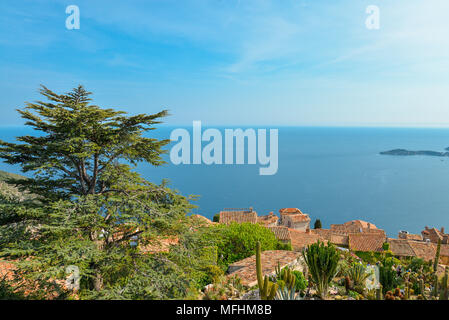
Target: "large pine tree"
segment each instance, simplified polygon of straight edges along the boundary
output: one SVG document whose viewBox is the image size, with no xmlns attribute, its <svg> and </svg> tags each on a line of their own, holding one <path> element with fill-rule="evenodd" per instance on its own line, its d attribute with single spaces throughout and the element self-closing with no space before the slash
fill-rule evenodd
<svg viewBox="0 0 449 320">
<path fill-rule="evenodd" d="M 20 143 L 10 143 L 0 140 L 0 157 L 10 164 L 19 164 L 25 172 L 33 172 L 33 178 L 14 182 L 22 188 L 42 196 L 46 199 L 68 198 L 72 195 L 100 194 L 120 190 L 120 182 L 124 175 L 130 175 L 130 164 L 135 164 L 141 160 L 156 165 L 162 164 L 161 156 L 163 152 L 162 147 L 170 141 L 143 137 L 143 133 L 154 129 L 154 125 L 160 123 L 159 119 L 168 115 L 166 110 L 151 115 L 141 114 L 134 116 L 126 116 L 125 112 L 102 108 L 89 103 L 91 92 L 87 92 L 81 85 L 66 94 L 57 94 L 42 85 L 40 92 L 49 102 L 38 101 L 34 103 L 28 103 L 26 107 L 17 111 L 27 120 L 25 124 L 32 127 L 40 133 L 36 136 L 23 136 L 16 138 Z"/>
<path fill-rule="evenodd" d="M 30 103 L 19 113 L 38 133 L 33 136 L 24 136 L 17 138 L 20 143 L 0 142 L 0 155 L 7 163 L 20 165 L 31 177 L 10 179 L 9 183 L 14 184 L 29 195 L 25 197 L 5 196 L 0 193 L 0 257 L 16 262 L 19 278 L 29 284 L 37 285 L 35 292 L 42 292 L 41 298 L 48 298 L 48 292 L 59 292 L 61 298 L 65 291 L 63 283 L 67 276 L 67 270 L 78 270 L 80 278 L 80 296 L 86 298 L 172 298 L 185 296 L 190 281 L 179 262 L 182 257 L 169 254 L 148 255 L 141 248 L 161 236 L 172 235 L 180 237 L 191 230 L 186 223 L 186 213 L 193 207 L 187 198 L 168 188 L 165 183 L 158 185 L 152 184 L 133 171 L 133 165 L 142 160 L 157 166 L 163 163 L 161 156 L 168 141 L 143 136 L 168 113 L 164 111 L 151 115 L 126 116 L 124 112 L 106 109 L 90 104 L 90 93 L 80 86 L 66 94 L 57 94 L 43 86 L 40 93 L 50 101 Z M 189 251 L 191 265 L 199 261 L 195 257 L 195 252 Z"/>
</svg>

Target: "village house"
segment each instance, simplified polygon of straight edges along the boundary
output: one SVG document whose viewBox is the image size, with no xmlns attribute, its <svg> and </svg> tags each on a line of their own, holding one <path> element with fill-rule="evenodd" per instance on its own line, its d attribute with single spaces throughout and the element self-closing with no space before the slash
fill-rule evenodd
<svg viewBox="0 0 449 320">
<path fill-rule="evenodd" d="M 275 213 L 271 212 L 268 215 L 262 216 L 257 217 L 257 222 L 262 225 L 266 227 L 273 227 L 278 225 L 278 223 L 279 217 L 273 214 Z"/>
<path fill-rule="evenodd" d="M 444 229 L 443 227 L 439 230 L 435 228 L 429 228 L 427 225 L 424 230 L 421 232 L 423 241 L 429 241 L 433 243 L 438 243 L 438 239 L 439 241 L 440 239 L 443 244 L 449 244 L 449 235 L 444 233 Z"/>
<path fill-rule="evenodd" d="M 307 232 L 305 231 L 310 230 L 310 219 L 308 215 L 303 213 L 297 208 L 284 208 L 279 210 L 280 216 L 279 225 L 283 226 L 300 231 Z"/>
<path fill-rule="evenodd" d="M 404 239 L 393 239 L 389 238 L 387 243 L 390 243 L 390 249 L 395 256 L 399 258 L 410 258 L 415 257 L 420 258 L 426 261 L 432 261 L 435 259 L 437 244 L 433 243 L 429 241 L 419 241 Z M 449 244 L 441 244 L 439 264 L 445 265 L 449 265 Z"/>
<path fill-rule="evenodd" d="M 382 229 L 378 229 L 374 224 L 361 220 L 354 220 L 341 224 L 331 224 L 330 231 L 334 234 L 339 234 L 348 235 L 352 233 L 380 233 L 385 234 L 385 233 Z"/>
</svg>

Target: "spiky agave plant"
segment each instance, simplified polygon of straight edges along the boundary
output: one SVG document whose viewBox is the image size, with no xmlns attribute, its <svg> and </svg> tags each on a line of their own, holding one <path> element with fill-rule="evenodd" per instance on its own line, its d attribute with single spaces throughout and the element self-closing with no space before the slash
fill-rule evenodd
<svg viewBox="0 0 449 320">
<path fill-rule="evenodd" d="M 305 251 L 303 251 L 303 256 L 306 263 L 313 282 L 317 290 L 318 295 L 324 300 L 327 296 L 330 283 L 335 276 L 338 270 L 339 253 L 338 252 L 334 245 L 330 244 L 326 245 L 322 242 L 318 241 L 319 242 L 309 245 Z"/>
<path fill-rule="evenodd" d="M 364 265 L 359 263 L 353 263 L 349 269 L 348 268 L 347 274 L 352 281 L 353 281 L 353 285 L 354 287 L 359 286 L 364 286 L 366 280 L 371 274 L 372 273 L 368 272 Z"/>
<path fill-rule="evenodd" d="M 276 293 L 276 300 L 302 300 L 302 299 L 299 293 L 297 295 L 294 287 L 289 289 L 287 286 L 285 286 L 283 287 L 278 289 Z"/>
</svg>

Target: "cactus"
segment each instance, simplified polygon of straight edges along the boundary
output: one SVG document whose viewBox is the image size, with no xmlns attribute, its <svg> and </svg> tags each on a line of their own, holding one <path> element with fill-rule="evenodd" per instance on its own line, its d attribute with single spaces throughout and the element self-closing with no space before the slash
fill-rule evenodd
<svg viewBox="0 0 449 320">
<path fill-rule="evenodd" d="M 437 274 L 435 274 L 434 277 L 434 282 L 433 297 L 437 298 L 438 297 L 439 287 L 438 285 L 439 283 Z"/>
<path fill-rule="evenodd" d="M 420 278 L 419 283 L 421 294 L 421 298 L 423 298 L 419 300 L 427 300 L 426 296 L 425 295 L 425 290 L 424 281 L 425 280 L 421 279 Z"/>
<path fill-rule="evenodd" d="M 282 272 L 279 261 L 278 262 L 278 263 L 276 267 L 275 268 L 276 277 L 277 279 L 281 279 L 282 277 Z"/>
<path fill-rule="evenodd" d="M 407 282 L 406 286 L 404 290 L 404 299 L 406 300 L 410 300 L 410 286 L 408 282 Z"/>
<path fill-rule="evenodd" d="M 445 273 L 442 280 L 441 285 L 440 301 L 441 300 L 448 300 L 449 296 L 448 287 L 448 267 L 445 267 Z"/>
<path fill-rule="evenodd" d="M 295 289 L 295 286 L 296 278 L 293 274 L 289 268 L 284 268 L 286 269 L 283 269 L 282 279 L 286 285 L 289 290 L 294 289 Z"/>
<path fill-rule="evenodd" d="M 257 278 L 259 289 L 260 296 L 262 300 L 273 300 L 275 296 L 277 289 L 278 286 L 270 281 L 267 275 L 263 278 L 261 262 L 261 245 L 259 241 L 258 241 L 256 245 L 256 266 Z"/>
<path fill-rule="evenodd" d="M 434 272 L 436 273 L 438 269 L 438 265 L 440 256 L 441 243 L 441 239 L 439 239 L 438 242 L 435 256 L 434 263 L 433 268 L 434 266 Z"/>
<path fill-rule="evenodd" d="M 410 300 L 411 290 L 411 285 L 410 276 L 408 273 L 405 278 L 404 298 L 406 300 Z"/>
<path fill-rule="evenodd" d="M 316 287 L 318 295 L 324 300 L 327 296 L 330 283 L 337 273 L 338 269 L 338 263 L 340 256 L 335 247 L 331 243 L 326 246 L 323 242 L 319 241 L 318 242 L 310 245 L 307 248 L 302 254 L 313 282 Z"/>
<path fill-rule="evenodd" d="M 382 285 L 379 285 L 379 288 L 376 289 L 376 300 L 382 300 Z"/>
</svg>

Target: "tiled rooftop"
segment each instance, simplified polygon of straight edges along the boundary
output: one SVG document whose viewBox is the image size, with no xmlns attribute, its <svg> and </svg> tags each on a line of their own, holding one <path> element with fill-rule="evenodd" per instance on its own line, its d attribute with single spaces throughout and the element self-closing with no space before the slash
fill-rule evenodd
<svg viewBox="0 0 449 320">
<path fill-rule="evenodd" d="M 318 235 L 316 234 L 304 232 L 292 229 L 289 229 L 290 234 L 291 238 L 291 244 L 294 250 L 299 251 L 300 251 L 307 246 L 311 244 L 315 243 L 319 240 L 326 242 L 326 239 L 324 239 Z"/>
<path fill-rule="evenodd" d="M 275 275 L 275 269 L 278 265 L 278 261 L 281 268 L 292 264 L 296 264 L 301 257 L 301 253 L 292 251 L 274 250 L 267 251 L 263 251 L 261 254 L 262 271 L 263 275 Z M 256 264 L 255 255 L 234 263 L 229 266 L 229 274 L 233 276 L 237 275 L 241 279 L 241 283 L 246 286 L 251 287 L 257 284 Z"/>
<path fill-rule="evenodd" d="M 265 226 L 268 226 L 272 224 L 276 224 L 279 219 L 280 218 L 272 213 L 270 213 L 270 214 L 262 216 L 257 217 L 257 222 Z"/>
<path fill-rule="evenodd" d="M 275 235 L 278 240 L 285 241 L 290 241 L 291 239 L 291 237 L 290 232 L 288 228 L 283 226 L 274 226 L 272 227 L 268 227 L 268 229 L 272 231 Z"/>
<path fill-rule="evenodd" d="M 303 214 L 300 209 L 296 208 L 283 208 L 279 210 L 279 213 L 282 214 Z"/>
<path fill-rule="evenodd" d="M 415 256 L 415 254 L 407 239 L 395 239 L 389 238 L 387 243 L 390 243 L 390 249 L 393 253 L 395 256 L 402 257 L 410 257 Z"/>
<path fill-rule="evenodd" d="M 240 223 L 248 222 L 251 223 L 257 223 L 257 214 L 255 211 L 249 210 L 237 210 L 235 211 L 221 211 L 220 213 L 220 217 L 219 222 L 224 224 L 228 224 L 233 222 Z"/>
<path fill-rule="evenodd" d="M 386 236 L 381 233 L 354 233 L 349 235 L 349 248 L 353 251 L 360 251 L 367 252 L 371 251 L 375 252 L 379 252 L 383 251 L 382 246 L 386 241 Z"/>
</svg>

